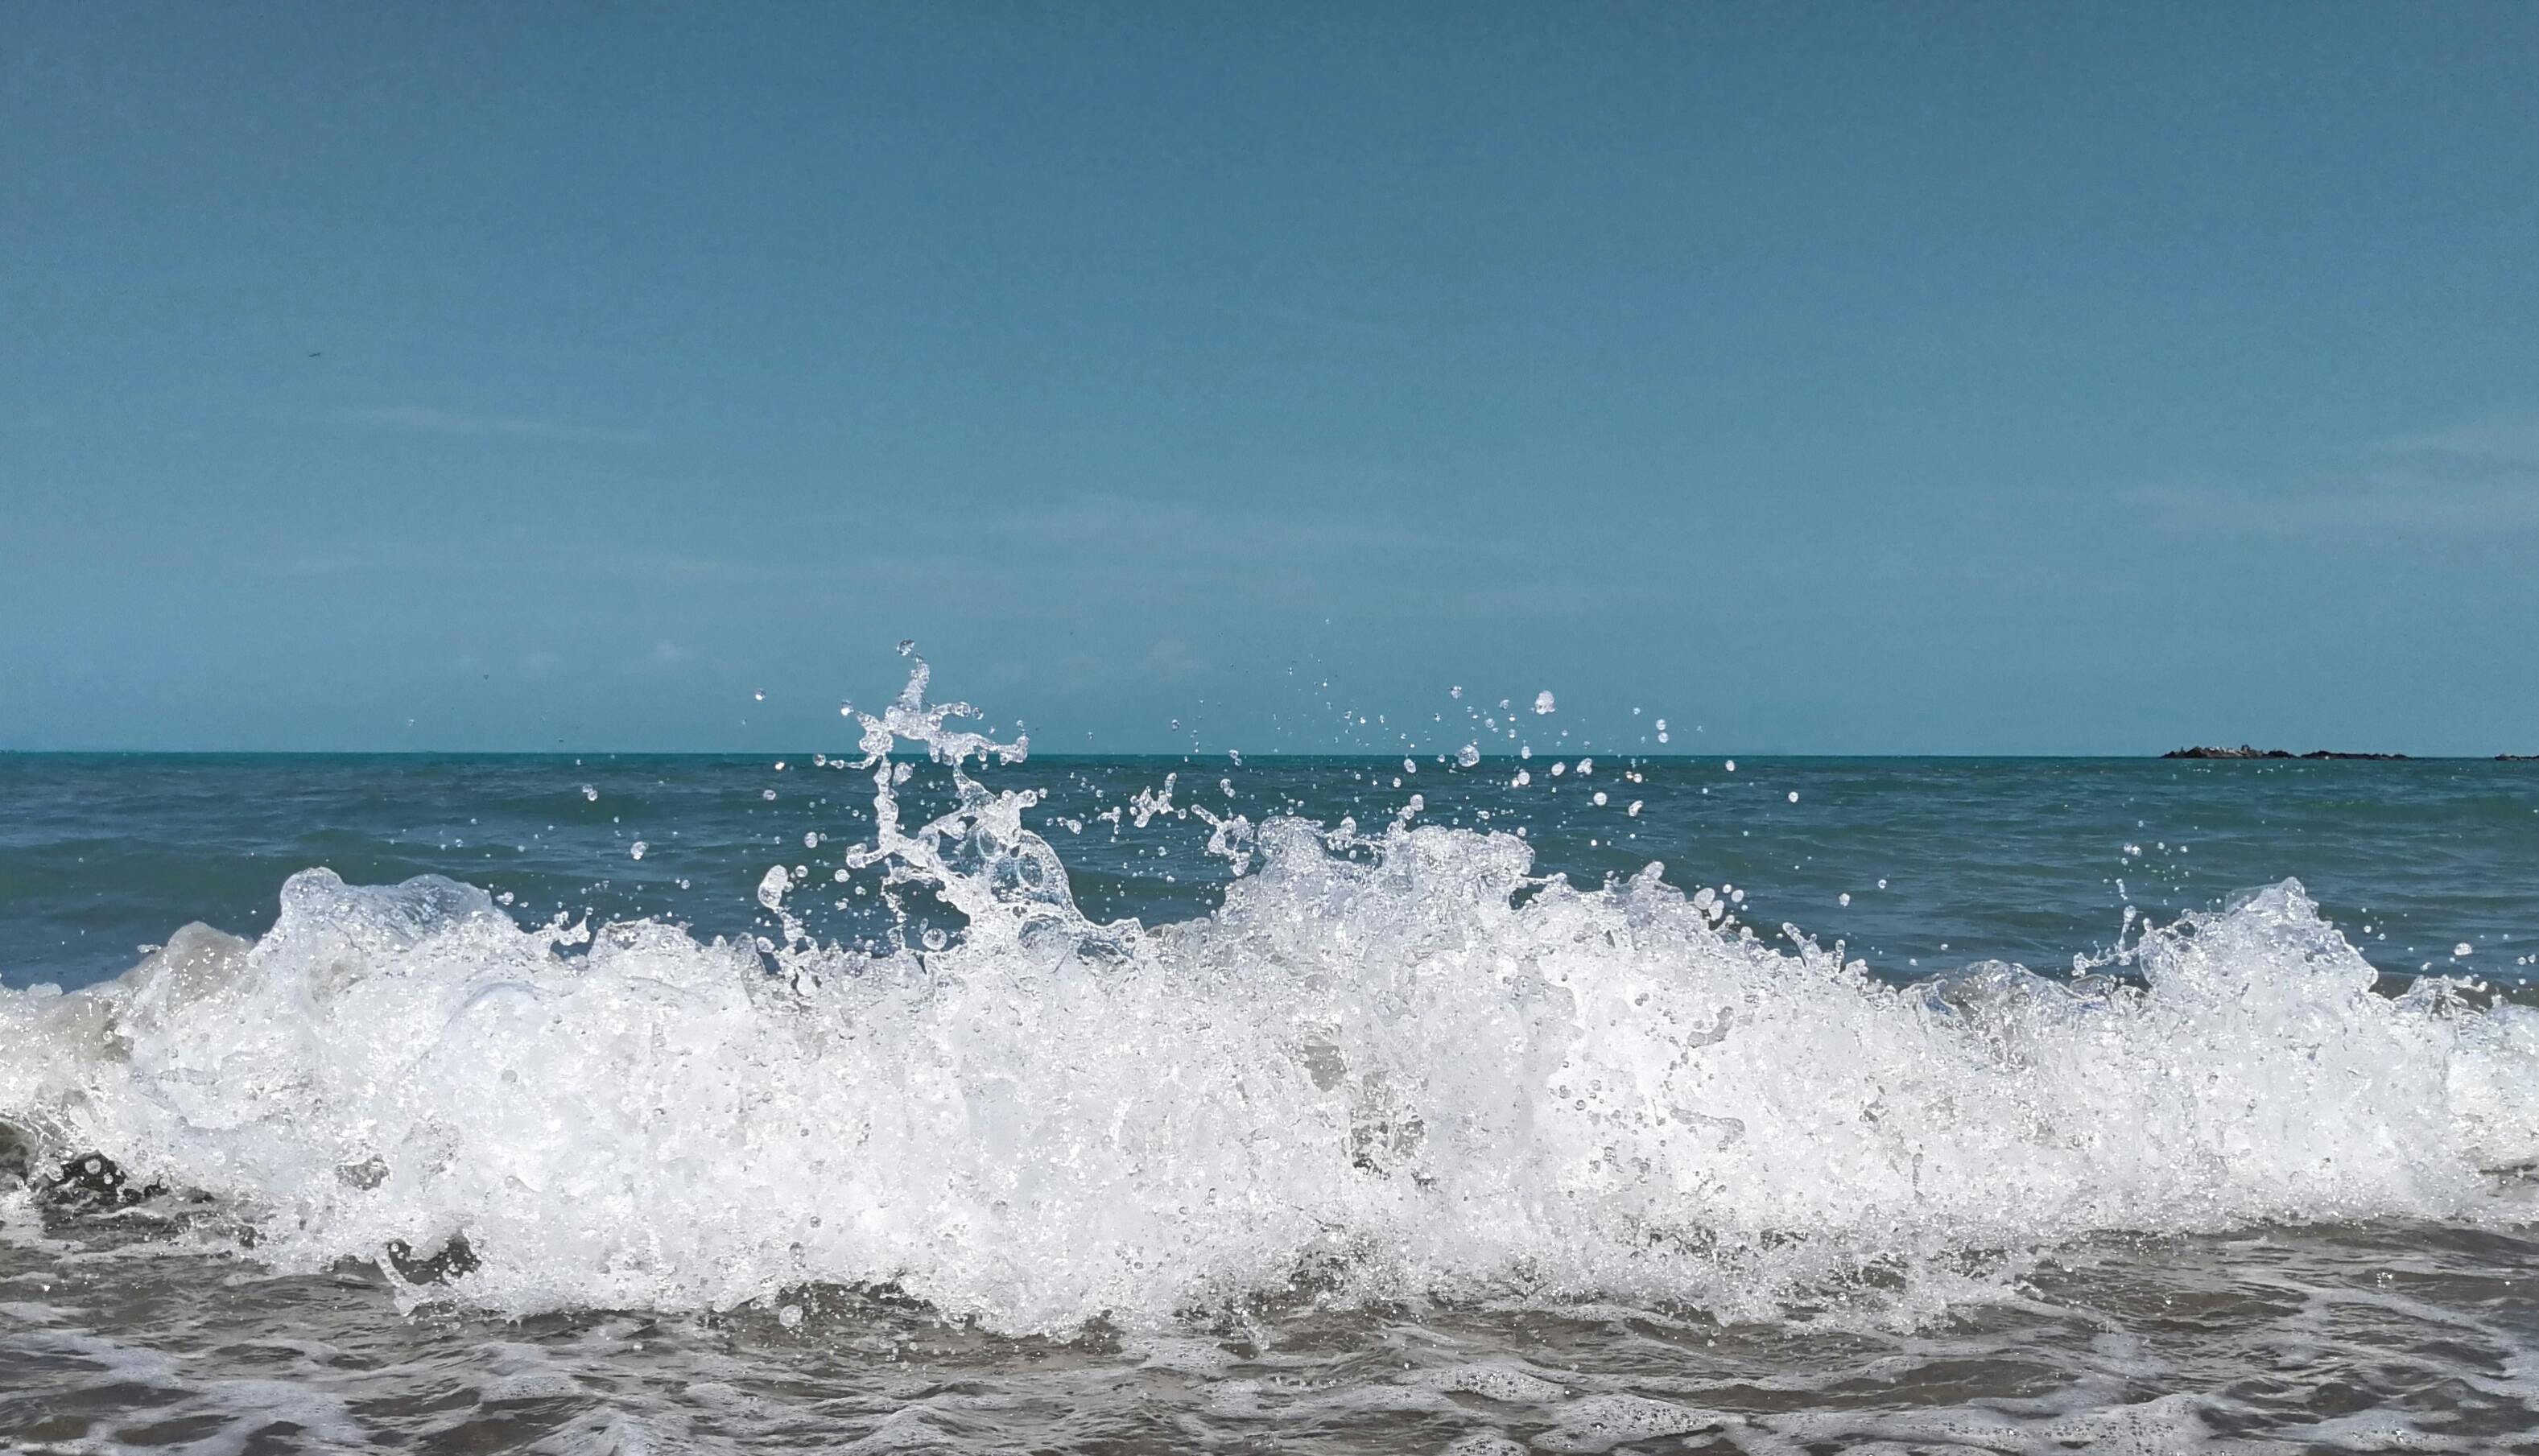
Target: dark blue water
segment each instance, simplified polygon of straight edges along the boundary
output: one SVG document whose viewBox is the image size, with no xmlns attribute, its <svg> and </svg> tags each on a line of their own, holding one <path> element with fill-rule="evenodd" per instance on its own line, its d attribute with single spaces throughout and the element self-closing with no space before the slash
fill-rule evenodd
<svg viewBox="0 0 2539 1456">
<path fill-rule="evenodd" d="M 1207 823 L 1169 811 L 1136 826 L 1132 798 L 1174 777 L 1174 803 L 1261 819 L 1280 812 L 1379 829 L 1418 794 L 1421 822 L 1523 831 L 1543 870 L 1588 885 L 1663 861 L 1671 883 L 1736 887 L 1748 922 L 1843 941 L 1882 975 L 1906 980 L 1991 957 L 2051 970 L 2117 940 L 2127 905 L 2160 919 L 2225 902 L 2237 890 L 2296 876 L 2380 969 L 2524 980 L 2539 964 L 2539 764 L 2459 760 L 2391 763 L 1979 759 L 1765 759 L 1602 758 L 1581 778 L 1572 759 L 1489 759 L 1469 770 L 1429 758 L 1407 774 L 1401 759 L 1043 758 L 983 773 L 992 785 L 1049 791 L 1030 820 L 1059 846 L 1088 913 L 1153 924 L 1203 915 L 1222 894 L 1229 863 L 1204 853 Z M 252 936 L 270 925 L 284 877 L 322 865 L 359 884 L 440 873 L 495 890 L 520 919 L 668 917 L 707 935 L 750 936 L 772 929 L 751 893 L 771 864 L 821 866 L 871 832 L 870 783 L 803 758 L 691 756 L 9 755 L 0 755 L 0 984 L 81 986 L 117 973 L 190 920 Z M 802 894 L 795 905 L 821 936 L 867 944 L 892 929 L 876 900 Z M 911 818 L 948 803 L 936 769 L 912 784 Z"/>
</svg>

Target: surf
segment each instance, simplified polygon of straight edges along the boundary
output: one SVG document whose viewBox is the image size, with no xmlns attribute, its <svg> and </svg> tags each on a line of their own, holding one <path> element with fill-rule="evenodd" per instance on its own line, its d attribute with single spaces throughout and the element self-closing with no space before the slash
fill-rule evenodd
<svg viewBox="0 0 2539 1456">
<path fill-rule="evenodd" d="M 225 1215 L 205 1233 L 280 1270 L 377 1264 L 410 1303 L 446 1299 L 508 1315 L 582 1308 L 723 1310 L 814 1284 L 894 1290 L 1007 1334 L 1148 1327 L 1267 1300 L 1630 1301 L 1771 1322 L 1837 1308 L 1901 1323 L 2015 1290 L 2022 1268 L 2081 1239 L 2400 1216 L 2511 1223 L 2530 1213 L 2518 1168 L 2539 1160 L 2539 1014 L 2434 976 L 2395 999 L 2294 880 L 2143 932 L 2113 955 L 2052 976 L 2002 963 L 1904 987 L 1798 932 L 1742 925 L 1730 900 L 1652 866 L 1601 886 L 1541 874 L 1520 835 L 1420 824 L 1415 797 L 1380 828 L 1211 815 L 1212 847 L 1239 870 L 1212 914 L 1151 926 L 1085 915 L 1058 851 L 1025 822 L 1039 795 L 981 777 L 1026 764 L 1029 744 L 975 731 L 967 705 L 930 703 L 923 659 L 894 703 L 854 719 L 860 757 L 833 763 L 871 782 L 872 837 L 770 865 L 758 890 L 777 935 L 701 938 L 663 920 L 521 924 L 483 889 L 437 876 L 364 887 L 314 867 L 288 880 L 273 930 L 251 941 L 191 925 L 118 979 L 77 992 L 0 992 L 0 1114 L 38 1165 L 96 1152 L 130 1183 L 198 1193 Z M 904 931 L 862 947 L 815 940 L 789 907 L 859 886 L 881 899 Z M 909 823 L 904 796 L 920 771 L 949 787 L 943 812 Z M 964 922 L 957 936 L 921 929 L 938 905 Z M 1193 813 L 1164 791 L 1143 811 Z"/>
</svg>

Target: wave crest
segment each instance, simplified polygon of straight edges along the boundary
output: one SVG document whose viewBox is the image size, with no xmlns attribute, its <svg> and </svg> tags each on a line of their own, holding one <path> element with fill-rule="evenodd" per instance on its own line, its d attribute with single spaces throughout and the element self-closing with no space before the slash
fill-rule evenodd
<svg viewBox="0 0 2539 1456">
<path fill-rule="evenodd" d="M 1649 870 L 1601 890 L 1537 879 L 1520 838 L 1398 823 L 1373 839 L 1290 820 L 1220 826 L 1253 862 L 1213 916 L 1177 925 L 1091 925 L 1065 896 L 1063 866 L 1019 821 L 1026 796 L 990 795 L 959 771 L 962 755 L 1003 751 L 973 734 L 950 756 L 964 806 L 905 837 L 891 813 L 859 862 L 945 888 L 972 931 L 938 949 L 702 942 L 670 924 L 520 928 L 477 888 L 435 877 L 358 888 L 319 868 L 290 878 L 275 929 L 252 943 L 193 926 L 118 980 L 81 992 L 0 993 L 0 1117 L 53 1150 L 100 1149 L 147 1178 L 212 1193 L 255 1227 L 259 1258 L 309 1269 L 349 1256 L 399 1268 L 462 1235 L 473 1259 L 446 1293 L 514 1314 L 558 1307 L 725 1307 L 803 1283 L 887 1284 L 1007 1331 L 1070 1331 L 1097 1317 L 1142 1326 L 1321 1279 L 1350 1296 L 1629 1298 L 1763 1319 L 1866 1272 L 1901 1314 L 1982 1289 L 1987 1259 L 2109 1230 L 2198 1231 L 2271 1220 L 2521 1216 L 2525 1205 L 2489 1171 L 2539 1159 L 2539 1014 L 2505 1004 L 2479 1010 L 2438 981 L 2393 1001 L 2293 880 L 2147 935 L 2127 953 L 2141 980 L 2045 978 L 2006 965 L 1901 989 L 1799 936 L 1777 947 Z M 893 736 L 928 737 L 918 678 L 908 721 L 866 719 L 866 762 L 886 802 Z"/>
</svg>

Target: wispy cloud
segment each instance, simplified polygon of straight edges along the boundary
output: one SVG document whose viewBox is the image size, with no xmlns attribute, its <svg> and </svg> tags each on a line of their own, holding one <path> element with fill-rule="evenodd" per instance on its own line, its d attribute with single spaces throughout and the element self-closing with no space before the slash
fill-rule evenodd
<svg viewBox="0 0 2539 1456">
<path fill-rule="evenodd" d="M 339 418 L 354 425 L 412 433 L 484 438 L 501 438 L 548 443 L 610 445 L 642 445 L 653 442 L 652 432 L 614 430 L 535 418 L 475 414 L 415 405 L 358 407 L 340 412 Z"/>
<path fill-rule="evenodd" d="M 2296 536 L 2327 530 L 2386 533 L 2460 533 L 2539 531 L 2539 416 L 2502 418 L 2392 437 L 2336 453 L 2310 466 L 2262 479 L 2217 476 L 2165 482 L 2141 489 L 2135 497 L 2170 528 Z"/>
<path fill-rule="evenodd" d="M 2438 457 L 2467 463 L 2473 466 L 2502 464 L 2527 471 L 2539 468 L 2539 416 L 2486 421 L 2433 432 L 2398 437 L 2380 444 L 2376 449 L 2392 454 Z"/>
</svg>

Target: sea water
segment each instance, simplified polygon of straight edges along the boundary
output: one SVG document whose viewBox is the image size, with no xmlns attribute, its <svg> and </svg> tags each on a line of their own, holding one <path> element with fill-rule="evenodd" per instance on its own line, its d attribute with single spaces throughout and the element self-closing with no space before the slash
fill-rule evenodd
<svg viewBox="0 0 2539 1456">
<path fill-rule="evenodd" d="M 2539 1106 L 2539 764 L 1702 758 L 1439 743 L 1382 757 L 1050 759 L 926 697 L 922 663 L 902 698 L 801 757 L 0 757 L 0 1441 L 25 1450 L 1895 1451 L 2539 1449 L 2539 1304 L 2530 1286 Z"/>
</svg>

